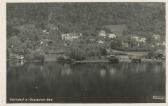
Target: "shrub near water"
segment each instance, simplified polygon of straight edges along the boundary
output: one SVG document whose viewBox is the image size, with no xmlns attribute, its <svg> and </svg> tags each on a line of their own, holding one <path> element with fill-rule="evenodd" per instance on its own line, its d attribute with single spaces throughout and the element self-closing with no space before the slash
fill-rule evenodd
<svg viewBox="0 0 168 106">
<path fill-rule="evenodd" d="M 86 58 L 85 53 L 85 51 L 79 48 L 72 48 L 70 53 L 69 54 L 70 58 L 72 58 L 76 60 L 84 60 Z"/>
<path fill-rule="evenodd" d="M 28 60 L 44 60 L 45 53 L 42 49 L 38 48 L 40 49 L 33 50 L 29 50 L 29 53 L 25 55 L 25 58 Z"/>
<path fill-rule="evenodd" d="M 34 52 L 34 59 L 40 60 L 44 60 L 45 52 L 41 49 L 36 49 Z"/>
<path fill-rule="evenodd" d="M 88 44 L 82 45 L 82 44 L 79 46 L 71 47 L 70 51 L 71 52 L 67 55 L 71 57 L 69 58 L 72 58 L 76 60 L 82 60 L 90 58 L 94 58 L 92 57 L 96 58 L 100 58 L 98 57 L 107 55 L 107 52 L 105 48 L 103 47 L 98 46 L 100 45 L 94 44 Z"/>
</svg>

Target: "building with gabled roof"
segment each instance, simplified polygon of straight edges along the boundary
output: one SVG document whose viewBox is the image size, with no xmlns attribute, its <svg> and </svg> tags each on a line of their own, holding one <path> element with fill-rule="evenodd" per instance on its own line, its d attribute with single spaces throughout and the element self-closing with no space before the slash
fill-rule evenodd
<svg viewBox="0 0 168 106">
<path fill-rule="evenodd" d="M 105 32 L 112 33 L 118 35 L 124 35 L 125 31 L 126 33 L 128 29 L 127 26 L 128 25 L 123 24 L 119 24 L 117 25 L 107 25 L 102 28 L 105 30 L 107 31 Z"/>
</svg>

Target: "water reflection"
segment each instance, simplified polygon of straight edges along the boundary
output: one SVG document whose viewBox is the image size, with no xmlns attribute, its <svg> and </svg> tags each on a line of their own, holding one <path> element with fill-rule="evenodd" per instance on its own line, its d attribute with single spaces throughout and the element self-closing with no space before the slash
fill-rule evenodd
<svg viewBox="0 0 168 106">
<path fill-rule="evenodd" d="M 22 60 L 11 60 L 7 62 L 10 67 L 18 67 L 23 66 L 25 62 Z"/>
<path fill-rule="evenodd" d="M 100 71 L 100 75 L 101 77 L 105 77 L 106 75 L 106 70 L 105 69 L 101 69 Z"/>
<path fill-rule="evenodd" d="M 78 64 L 69 64 L 53 62 L 49 62 L 44 64 L 38 63 L 27 63 L 21 66 L 14 67 L 8 64 L 7 71 L 7 98 L 14 97 L 33 97 L 37 98 L 42 97 L 49 97 L 53 98 L 54 102 L 114 102 L 164 102 L 164 100 L 153 100 L 152 96 L 165 96 L 165 64 L 151 63 L 122 63 L 116 64 L 100 63 Z"/>
<path fill-rule="evenodd" d="M 44 69 L 43 65 L 41 65 L 40 68 L 41 71 L 45 70 Z"/>
<path fill-rule="evenodd" d="M 116 69 L 112 67 L 111 67 L 109 71 L 111 76 L 115 75 L 116 71 Z"/>
<path fill-rule="evenodd" d="M 61 71 L 61 75 L 67 75 L 67 76 L 71 74 L 72 73 L 70 65 L 65 63 L 66 64 L 63 64 Z"/>
</svg>

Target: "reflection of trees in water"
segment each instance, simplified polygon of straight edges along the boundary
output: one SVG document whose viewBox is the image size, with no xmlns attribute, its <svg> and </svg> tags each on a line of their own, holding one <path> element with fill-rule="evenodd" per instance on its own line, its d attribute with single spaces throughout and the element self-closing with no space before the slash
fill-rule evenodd
<svg viewBox="0 0 168 106">
<path fill-rule="evenodd" d="M 45 94 L 45 91 L 51 91 L 52 89 L 52 85 L 54 85 L 54 83 L 57 78 L 59 78 L 60 74 L 60 69 L 62 68 L 62 64 L 56 64 L 52 63 L 48 64 L 34 63 L 30 63 L 26 65 L 25 65 L 23 70 L 20 70 L 19 75 L 19 79 L 17 80 L 19 84 L 18 88 L 19 87 L 21 87 L 16 89 L 18 89 L 23 88 L 22 89 L 21 91 L 23 92 L 27 92 L 24 90 L 29 89 L 30 91 L 30 95 L 37 95 L 39 91 L 41 94 Z M 26 87 L 21 88 L 23 87 L 21 86 L 29 86 L 29 88 L 24 88 Z"/>
<path fill-rule="evenodd" d="M 141 67 L 142 66 L 141 63 L 136 63 L 135 66 L 137 67 L 134 67 L 134 71 L 136 72 L 140 72 L 142 70 Z"/>
<path fill-rule="evenodd" d="M 147 68 L 147 64 L 143 63 L 142 62 L 141 68 L 140 66 L 141 72 L 148 71 L 146 70 Z"/>
<path fill-rule="evenodd" d="M 146 71 L 147 66 L 146 68 L 147 64 L 145 63 L 130 63 L 132 64 L 127 64 L 128 66 L 127 65 L 128 69 L 127 67 L 127 73 L 133 72 L 131 73 L 134 74 L 132 73 L 136 74 L 137 73 Z"/>
<path fill-rule="evenodd" d="M 116 65 L 109 64 L 107 65 L 108 64 L 101 66 L 100 71 L 100 76 L 102 77 L 106 77 L 106 75 L 111 75 L 112 77 L 115 73 L 116 75 Z"/>
<path fill-rule="evenodd" d="M 127 72 L 129 70 L 129 66 L 127 62 L 125 62 L 121 64 L 120 62 L 120 65 L 119 65 L 121 69 L 119 69 Z M 119 67 L 118 66 L 118 68 L 119 68 Z"/>
<path fill-rule="evenodd" d="M 40 66 L 37 65 L 33 63 L 27 63 L 29 64 L 25 64 L 24 67 L 20 67 L 20 69 L 18 69 L 16 75 L 17 73 L 17 77 L 13 78 L 15 79 L 10 80 L 10 83 L 13 83 L 14 85 L 15 86 L 11 87 L 12 91 L 18 94 L 15 95 L 18 96 L 22 96 L 22 94 L 25 98 L 25 94 L 27 91 L 28 89 L 29 94 L 26 96 L 30 95 L 33 96 L 34 94 L 34 90 L 37 84 L 37 80 L 39 80 L 39 77 L 37 77 L 41 74 L 39 73 L 40 71 Z M 13 70 L 11 73 L 13 74 Z M 11 82 L 12 81 L 14 82 Z"/>
<path fill-rule="evenodd" d="M 99 65 L 100 66 L 96 68 L 99 70 L 100 77 L 102 78 L 106 76 L 108 68 L 108 65 L 103 63 Z"/>
<path fill-rule="evenodd" d="M 8 67 L 20 67 L 24 65 L 24 61 L 22 60 L 11 60 L 7 62 Z"/>
<path fill-rule="evenodd" d="M 161 71 L 157 71 L 157 75 L 154 70 L 163 70 L 162 64 L 134 63 L 121 63 L 115 64 L 111 63 L 107 63 L 99 64 L 101 63 L 81 64 L 67 64 L 61 63 L 54 62 L 50 63 L 40 64 L 31 63 L 24 65 L 25 66 L 18 71 L 11 69 L 13 74 L 9 74 L 15 76 L 15 72 L 18 77 L 13 77 L 12 82 L 10 81 L 11 88 L 13 88 L 13 92 L 19 92 L 24 94 L 28 91 L 30 95 L 41 95 L 54 96 L 58 98 L 72 98 L 69 96 L 79 97 L 79 99 L 83 97 L 89 97 L 86 95 L 95 95 L 90 97 L 90 98 L 101 95 L 100 92 L 104 92 L 104 95 L 109 95 L 109 91 L 112 95 L 116 93 L 121 89 L 127 89 L 124 91 L 122 90 L 123 95 L 131 95 L 126 92 L 126 90 L 130 89 L 134 89 L 133 93 L 134 92 L 141 92 L 141 93 L 145 92 L 146 94 L 152 92 L 151 90 L 158 90 L 158 84 L 163 87 L 164 83 L 160 77 L 163 78 L 160 74 Z M 137 88 L 135 87 L 141 85 L 141 88 Z"/>
<path fill-rule="evenodd" d="M 159 73 L 161 70 L 161 68 L 159 64 L 157 64 L 152 67 L 152 68 L 155 73 Z M 162 66 L 163 66 L 163 65 L 162 64 Z"/>
</svg>

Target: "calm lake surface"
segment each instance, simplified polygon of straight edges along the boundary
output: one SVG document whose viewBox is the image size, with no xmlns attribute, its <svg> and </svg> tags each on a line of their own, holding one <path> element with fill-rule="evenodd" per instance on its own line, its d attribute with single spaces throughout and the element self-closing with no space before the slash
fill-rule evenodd
<svg viewBox="0 0 168 106">
<path fill-rule="evenodd" d="M 23 65 L 15 65 L 9 62 L 7 68 L 7 102 L 10 103 L 17 102 L 21 103 L 26 102 L 40 102 L 63 103 L 128 103 L 165 102 L 165 63 L 94 63 L 70 64 L 54 62 L 47 62 L 43 64 L 37 63 L 27 63 Z M 39 99 L 41 98 L 46 100 L 44 101 L 33 101 L 32 99 Z M 21 98 L 21 101 L 15 100 L 14 101 L 10 98 L 18 99 Z M 52 99 L 51 101 L 47 101 L 47 99 Z"/>
</svg>

